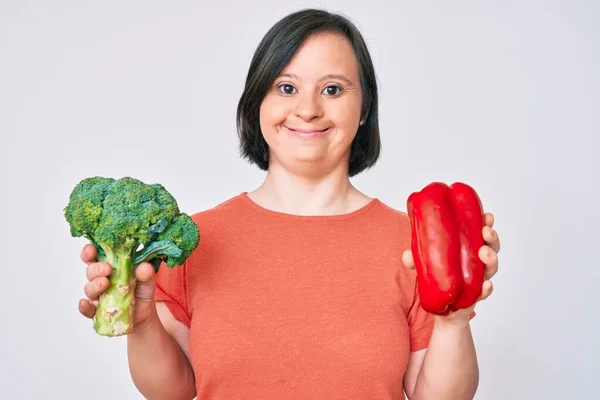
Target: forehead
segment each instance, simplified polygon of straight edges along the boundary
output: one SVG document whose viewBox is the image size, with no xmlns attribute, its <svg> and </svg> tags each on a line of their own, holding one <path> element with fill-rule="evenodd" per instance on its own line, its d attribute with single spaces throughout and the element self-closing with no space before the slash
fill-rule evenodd
<svg viewBox="0 0 600 400">
<path fill-rule="evenodd" d="M 358 65 L 354 51 L 348 39 L 340 34 L 332 33 L 321 33 L 308 37 L 282 72 L 300 75 L 305 75 L 311 72 L 319 74 L 328 73 L 341 73 L 356 77 L 358 76 Z"/>
</svg>

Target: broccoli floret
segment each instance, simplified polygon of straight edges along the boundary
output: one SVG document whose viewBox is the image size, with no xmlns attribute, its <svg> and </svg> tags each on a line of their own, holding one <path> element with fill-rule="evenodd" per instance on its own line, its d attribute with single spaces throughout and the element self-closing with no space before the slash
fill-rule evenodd
<svg viewBox="0 0 600 400">
<path fill-rule="evenodd" d="M 107 261 L 113 267 L 109 287 L 99 298 L 96 314 L 94 318 L 94 329 L 98 334 L 111 337 L 125 335 L 133 331 L 133 302 L 136 283 L 135 268 L 144 261 L 152 264 L 157 271 L 162 261 L 170 268 L 182 265 L 199 243 L 200 237 L 199 229 L 191 217 L 180 211 L 174 198 L 161 184 L 147 184 L 134 178 L 128 177 L 117 179 L 103 177 L 90 177 L 84 179 L 74 187 L 70 195 L 68 204 L 64 210 L 65 217 L 70 226 L 70 232 L 73 237 L 85 237 L 97 248 L 99 261 Z"/>
</svg>

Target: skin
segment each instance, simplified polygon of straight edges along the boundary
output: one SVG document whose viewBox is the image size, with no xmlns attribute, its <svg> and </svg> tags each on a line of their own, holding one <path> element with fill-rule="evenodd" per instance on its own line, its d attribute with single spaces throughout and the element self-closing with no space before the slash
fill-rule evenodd
<svg viewBox="0 0 600 400">
<path fill-rule="evenodd" d="M 135 293 L 134 323 L 135 327 L 134 331 L 126 336 L 129 366 L 133 382 L 142 395 L 148 399 L 191 399 L 195 397 L 194 375 L 189 359 L 189 329 L 183 324 L 175 319 L 163 302 L 154 302 L 155 282 L 155 273 L 153 268 L 148 262 L 139 265 L 136 271 L 137 285 Z M 111 266 L 103 262 L 96 262 L 96 249 L 91 245 L 85 245 L 81 253 L 81 258 L 86 265 L 86 276 L 88 281 L 84 288 L 87 299 L 80 299 L 79 310 L 87 319 L 93 317 L 99 295 L 109 287 L 108 277 L 112 271 Z"/>
<path fill-rule="evenodd" d="M 261 130 L 270 150 L 270 165 L 264 181 L 257 189 L 249 193 L 249 197 L 265 208 L 298 215 L 320 215 L 347 213 L 363 206 L 372 200 L 350 184 L 347 168 L 350 153 L 350 147 L 360 123 L 362 98 L 360 87 L 359 68 L 351 46 L 345 38 L 334 34 L 321 34 L 308 39 L 273 84 L 260 108 L 260 120 Z M 289 129 L 320 130 L 329 127 L 328 133 L 318 138 L 302 138 Z"/>
<path fill-rule="evenodd" d="M 327 215 L 348 213 L 360 208 L 373 200 L 352 186 L 348 176 L 349 149 L 361 121 L 361 96 L 358 66 L 352 48 L 343 37 L 333 34 L 321 34 L 308 39 L 274 83 L 260 107 L 261 129 L 270 149 L 270 165 L 263 183 L 247 195 L 256 203 L 271 210 L 298 215 Z M 189 329 L 173 317 L 163 303 L 154 301 L 155 277 L 153 268 L 148 264 L 141 264 L 135 273 L 139 283 L 136 290 L 135 331 L 127 336 L 130 368 L 134 384 L 147 399 L 189 399 L 195 397 L 194 378 L 189 359 Z M 429 348 L 411 353 L 404 381 L 405 391 L 409 399 L 473 399 L 478 383 L 478 365 L 468 319 L 475 306 L 445 316 L 436 316 Z M 86 265 L 87 284 L 84 289 L 87 298 L 80 301 L 79 310 L 86 317 L 93 318 L 98 297 L 109 285 L 110 265 L 95 262 L 94 246 L 86 245 L 80 256 Z M 498 270 L 499 236 L 493 228 L 494 216 L 487 212 L 482 234 L 487 244 L 479 250 L 479 256 L 486 265 L 486 276 L 480 301 L 487 299 L 493 291 L 491 280 Z M 314 138 L 300 137 L 297 130 L 321 130 L 326 128 L 327 134 Z M 403 262 L 407 268 L 414 268 L 411 251 L 403 253 Z"/>
<path fill-rule="evenodd" d="M 498 253 L 500 249 L 500 240 L 498 234 L 493 228 L 495 220 L 492 213 L 485 213 L 485 224 L 482 234 L 486 244 L 480 248 L 478 256 L 486 266 L 485 277 L 482 287 L 482 293 L 477 303 L 467 309 L 462 309 L 445 316 L 434 316 L 434 327 L 428 348 L 411 353 L 404 381 L 405 391 L 409 399 L 470 399 L 474 398 L 479 382 L 479 373 L 475 348 L 469 322 L 471 314 L 478 303 L 488 298 L 492 294 L 493 288 L 491 278 L 498 272 Z M 402 259 L 407 268 L 415 269 L 411 250 L 406 250 L 403 255 Z"/>
</svg>

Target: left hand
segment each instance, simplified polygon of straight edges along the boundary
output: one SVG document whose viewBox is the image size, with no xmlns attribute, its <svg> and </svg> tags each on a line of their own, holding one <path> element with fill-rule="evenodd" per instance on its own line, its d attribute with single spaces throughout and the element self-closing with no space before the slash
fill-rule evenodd
<svg viewBox="0 0 600 400">
<path fill-rule="evenodd" d="M 451 317 L 460 314 L 467 317 L 472 313 L 477 303 L 486 299 L 490 296 L 493 290 L 491 279 L 498 271 L 498 254 L 500 250 L 500 242 L 498 234 L 493 228 L 495 219 L 492 213 L 485 213 L 484 218 L 484 227 L 482 231 L 483 238 L 486 244 L 480 248 L 478 253 L 480 260 L 486 265 L 485 276 L 482 288 L 482 292 L 477 302 L 467 309 L 460 310 L 452 313 L 446 317 Z M 411 250 L 406 250 L 403 254 L 402 259 L 403 263 L 409 268 L 415 268 L 414 262 Z"/>
</svg>

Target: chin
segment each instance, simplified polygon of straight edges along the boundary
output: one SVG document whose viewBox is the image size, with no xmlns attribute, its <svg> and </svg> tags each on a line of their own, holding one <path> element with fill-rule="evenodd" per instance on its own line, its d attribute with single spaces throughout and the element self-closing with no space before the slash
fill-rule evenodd
<svg viewBox="0 0 600 400">
<path fill-rule="evenodd" d="M 336 168 L 340 164 L 344 162 L 345 155 L 333 154 L 326 148 L 319 149 L 314 147 L 306 146 L 302 148 L 297 148 L 292 151 L 281 153 L 277 156 L 278 162 L 285 170 L 292 171 L 296 174 L 303 176 L 321 176 L 327 174 Z"/>
<path fill-rule="evenodd" d="M 294 154 L 287 157 L 289 163 L 298 163 L 304 164 L 308 163 L 313 164 L 322 164 L 327 163 L 328 159 L 326 151 L 298 151 Z"/>
</svg>

